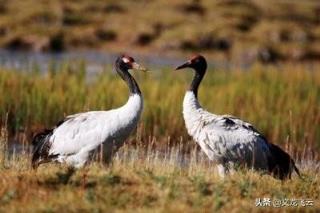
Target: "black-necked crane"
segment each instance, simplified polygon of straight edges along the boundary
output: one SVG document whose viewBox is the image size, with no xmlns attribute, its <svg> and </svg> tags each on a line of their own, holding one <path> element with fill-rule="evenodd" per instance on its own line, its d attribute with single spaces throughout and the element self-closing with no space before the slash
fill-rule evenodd
<svg viewBox="0 0 320 213">
<path fill-rule="evenodd" d="M 299 171 L 290 155 L 284 151 L 278 146 L 268 142 L 266 138 L 251 125 L 251 124 L 229 115 L 217 115 L 209 112 L 202 108 L 198 101 L 198 88 L 207 70 L 207 63 L 205 58 L 200 55 L 196 55 L 182 65 L 177 67 L 176 70 L 186 68 L 190 68 L 194 70 L 195 74 L 191 84 L 184 97 L 183 104 L 183 115 L 186 127 L 189 134 L 199 145 L 211 161 L 216 162 L 219 174 L 222 178 L 227 174 L 234 171 L 239 165 L 251 169 L 267 172 L 277 178 L 282 179 L 290 178 L 294 169 L 300 177 Z"/>
<path fill-rule="evenodd" d="M 136 81 L 128 71 L 129 69 L 145 71 L 146 69 L 141 66 L 131 57 L 126 55 L 122 55 L 117 58 L 115 64 L 115 68 L 118 75 L 125 81 L 129 88 L 130 94 L 129 98 L 126 104 L 119 108 L 106 111 L 91 111 L 68 116 L 54 128 L 50 130 L 46 130 L 36 135 L 33 139 L 33 143 L 34 149 L 32 159 L 32 164 L 33 168 L 37 168 L 40 164 L 48 162 L 54 162 L 65 163 L 70 166 L 77 168 L 81 167 L 87 163 L 91 154 L 102 144 L 106 154 L 110 155 L 123 145 L 125 140 L 136 127 L 143 109 L 143 97 Z"/>
</svg>

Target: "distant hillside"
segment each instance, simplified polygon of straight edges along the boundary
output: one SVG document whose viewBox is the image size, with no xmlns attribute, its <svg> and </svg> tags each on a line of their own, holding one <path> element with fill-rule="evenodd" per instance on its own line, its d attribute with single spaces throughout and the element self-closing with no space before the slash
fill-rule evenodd
<svg viewBox="0 0 320 213">
<path fill-rule="evenodd" d="M 179 0 L 168 1 L 164 0 L 126 0 L 122 1 L 108 0 L 95 1 L 87 0 L 23 0 L 0 0 L 0 47 L 17 50 L 52 51 L 62 51 L 70 49 L 99 49 L 111 51 L 136 51 L 141 53 L 176 54 L 187 52 L 201 51 L 218 59 L 252 62 L 258 60 L 263 62 L 320 60 L 320 2 L 316 0 L 253 0 L 249 1 L 215 0 L 195 0 L 191 1 Z"/>
</svg>

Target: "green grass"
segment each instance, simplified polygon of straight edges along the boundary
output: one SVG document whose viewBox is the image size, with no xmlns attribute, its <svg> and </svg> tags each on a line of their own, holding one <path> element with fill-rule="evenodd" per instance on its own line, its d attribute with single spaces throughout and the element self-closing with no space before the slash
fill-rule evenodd
<svg viewBox="0 0 320 213">
<path fill-rule="evenodd" d="M 319 72 L 306 71 L 304 66 L 284 65 L 277 68 L 273 67 L 265 68 L 258 65 L 247 71 L 219 71 L 209 70 L 200 88 L 199 99 L 203 106 L 211 112 L 218 114 L 231 114 L 252 123 L 259 130 L 272 142 L 287 147 L 291 153 L 299 152 L 302 158 L 309 157 L 316 157 L 308 155 L 306 150 L 313 149 L 319 152 L 320 132 L 320 77 Z M 82 65 L 72 64 L 66 64 L 59 68 L 51 68 L 48 74 L 28 73 L 0 70 L 0 113 L 3 122 L 6 116 L 10 135 L 20 132 L 25 133 L 29 136 L 45 127 L 50 128 L 67 115 L 84 111 L 97 110 L 107 110 L 118 107 L 124 104 L 128 97 L 128 89 L 122 80 L 116 75 L 107 70 L 85 81 L 86 72 Z M 182 116 L 182 102 L 185 91 L 193 75 L 191 71 L 174 72 L 168 68 L 147 73 L 134 73 L 141 87 L 145 102 L 144 112 L 138 128 L 136 140 L 142 140 L 146 143 L 154 138 L 165 143 L 169 140 L 175 144 L 188 139 Z M 130 140 L 135 142 L 134 135 Z"/>
</svg>

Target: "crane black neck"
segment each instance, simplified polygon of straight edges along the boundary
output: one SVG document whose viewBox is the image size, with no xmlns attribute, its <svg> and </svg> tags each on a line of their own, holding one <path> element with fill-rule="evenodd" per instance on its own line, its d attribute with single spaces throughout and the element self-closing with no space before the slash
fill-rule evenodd
<svg viewBox="0 0 320 213">
<path fill-rule="evenodd" d="M 129 88 L 130 94 L 131 95 L 132 95 L 136 94 L 141 95 L 141 92 L 139 87 L 137 83 L 130 73 L 129 74 L 128 69 L 126 66 L 122 61 L 121 59 L 117 59 L 115 67 L 118 74 L 127 84 Z"/>
<path fill-rule="evenodd" d="M 193 79 L 190 85 L 189 90 L 189 91 L 193 92 L 196 98 L 198 97 L 198 89 L 201 82 L 206 72 L 207 66 L 206 64 L 201 64 L 203 65 L 194 66 L 193 69 L 195 70 L 195 74 Z"/>
</svg>

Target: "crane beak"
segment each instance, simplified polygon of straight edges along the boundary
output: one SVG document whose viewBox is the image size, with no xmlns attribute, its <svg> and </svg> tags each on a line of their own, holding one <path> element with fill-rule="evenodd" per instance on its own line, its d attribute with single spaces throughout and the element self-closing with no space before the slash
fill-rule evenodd
<svg viewBox="0 0 320 213">
<path fill-rule="evenodd" d="M 148 71 L 148 69 L 139 64 L 135 62 L 133 62 L 132 65 L 132 69 L 135 70 L 146 72 Z"/>
<path fill-rule="evenodd" d="M 190 67 L 191 63 L 192 62 L 188 61 L 187 62 L 177 67 L 176 68 L 175 70 L 183 69 L 189 67 Z"/>
</svg>

